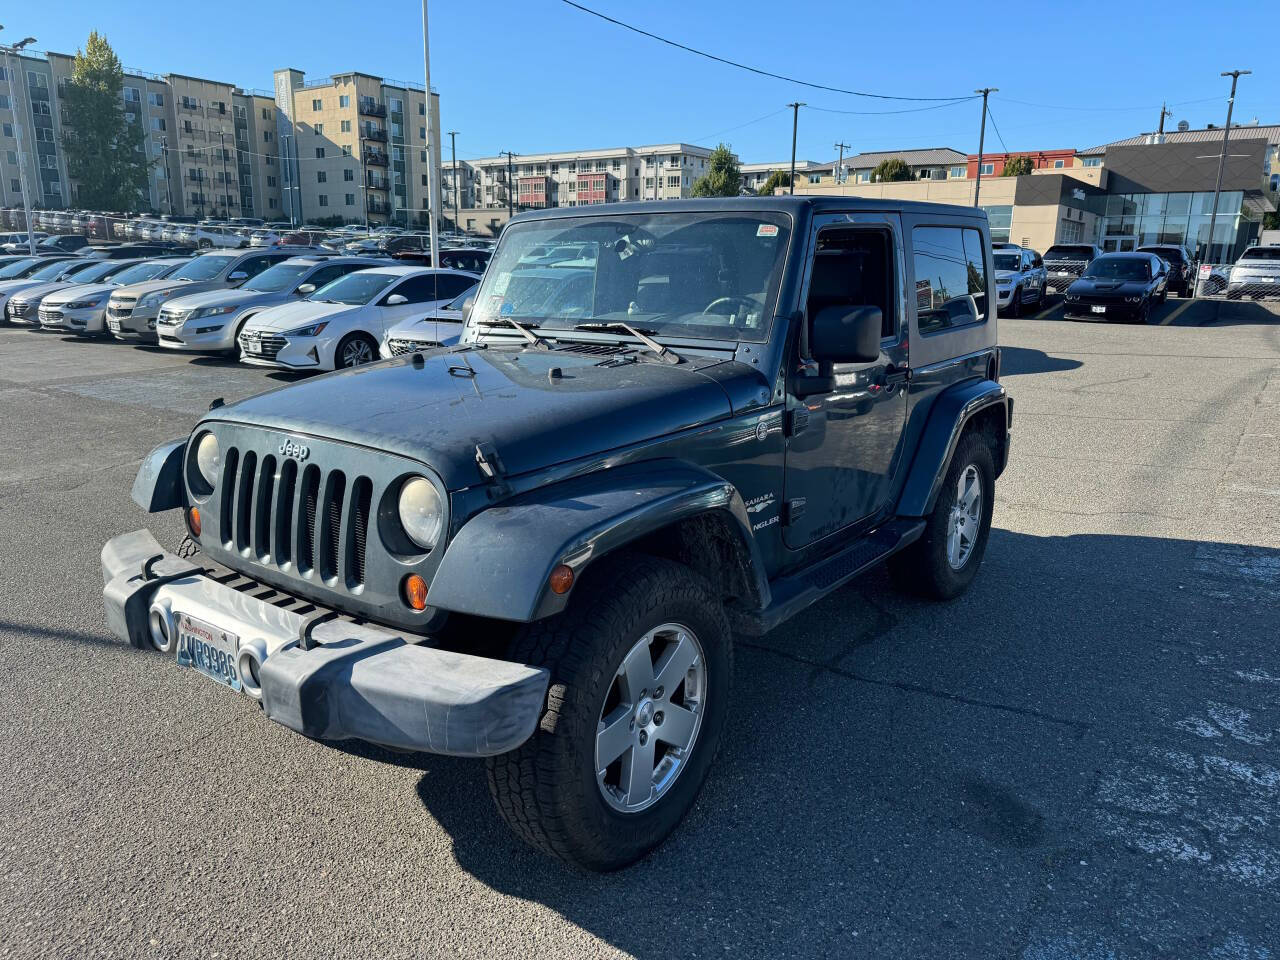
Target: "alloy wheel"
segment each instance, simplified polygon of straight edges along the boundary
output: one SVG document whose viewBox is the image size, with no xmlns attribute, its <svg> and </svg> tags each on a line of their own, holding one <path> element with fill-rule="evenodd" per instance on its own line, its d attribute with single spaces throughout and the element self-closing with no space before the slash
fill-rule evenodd
<svg viewBox="0 0 1280 960">
<path fill-rule="evenodd" d="M 981 524 L 982 500 L 981 477 L 975 464 L 969 464 L 961 473 L 957 483 L 956 498 L 950 513 L 947 530 L 947 557 L 949 565 L 955 570 L 962 569 L 971 556 L 978 537 Z"/>
</svg>

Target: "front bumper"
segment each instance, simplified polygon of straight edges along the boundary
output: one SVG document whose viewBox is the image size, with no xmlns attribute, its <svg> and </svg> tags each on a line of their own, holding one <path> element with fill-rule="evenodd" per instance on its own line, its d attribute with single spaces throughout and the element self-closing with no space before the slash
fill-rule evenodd
<svg viewBox="0 0 1280 960">
<path fill-rule="evenodd" d="M 1069 301 L 1065 304 L 1064 315 L 1066 319 L 1081 319 L 1101 321 L 1118 320 L 1133 320 L 1139 316 L 1143 308 L 1143 303 L 1133 303 L 1123 302 L 1117 303 L 1107 302 L 1098 304 L 1082 301 Z M 1095 305 L 1103 307 L 1101 312 L 1094 310 Z"/>
<path fill-rule="evenodd" d="M 229 314 L 219 317 L 186 319 L 177 324 L 158 323 L 157 330 L 159 346 L 183 352 L 209 353 L 221 353 L 233 351 L 237 346 L 234 335 L 239 321 L 239 314 Z M 197 333 L 200 329 L 208 332 Z"/>
<path fill-rule="evenodd" d="M 154 342 L 157 340 L 156 325 L 159 306 L 140 309 L 135 306 L 131 309 L 114 307 L 109 305 L 105 315 L 105 322 L 108 330 L 115 338 L 123 340 L 142 340 Z"/>
<path fill-rule="evenodd" d="M 256 331 L 247 335 L 243 331 L 239 341 L 241 362 L 251 365 L 294 370 L 334 370 L 333 356 L 336 350 L 337 339 L 325 336 L 315 337 L 286 337 L 273 331 Z M 260 347 L 260 352 L 253 352 L 249 341 L 255 341 Z"/>
<path fill-rule="evenodd" d="M 269 718 L 314 740 L 360 740 L 393 748 L 461 756 L 490 756 L 513 750 L 531 735 L 541 715 L 550 674 L 542 668 L 436 649 L 426 640 L 370 624 L 334 618 L 321 622 L 234 588 L 232 577 L 214 578 L 211 571 L 163 550 L 148 531 L 141 530 L 115 537 L 105 545 L 101 554 L 107 625 L 114 634 L 139 648 L 159 650 L 181 663 L 172 625 L 180 612 L 237 635 L 237 670 L 246 694 L 258 700 Z M 167 645 L 153 636 L 153 620 L 168 627 Z"/>
<path fill-rule="evenodd" d="M 47 310 L 41 307 L 41 328 L 83 335 L 98 335 L 105 331 L 104 313 L 106 308 L 99 306 L 72 310 L 62 307 L 51 308 Z"/>
</svg>

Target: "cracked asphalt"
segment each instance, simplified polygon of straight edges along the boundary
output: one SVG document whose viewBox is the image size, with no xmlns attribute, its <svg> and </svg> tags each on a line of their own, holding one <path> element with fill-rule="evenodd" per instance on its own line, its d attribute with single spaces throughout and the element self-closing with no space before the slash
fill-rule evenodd
<svg viewBox="0 0 1280 960">
<path fill-rule="evenodd" d="M 763 957 L 1260 958 L 1280 956 L 1280 418 L 1280 319 L 1274 305 L 1169 303 L 1151 327 L 1086 325 L 1043 318 L 1001 321 L 1005 382 L 1016 399 L 1013 458 L 1001 482 L 986 563 L 971 592 L 939 606 L 897 596 L 880 573 L 843 590 L 762 640 L 739 642 L 734 705 L 720 757 L 694 812 L 663 848 L 629 871 L 602 877 L 569 870 L 522 847 L 499 823 L 476 762 L 321 746 L 266 721 L 245 699 L 111 638 L 102 624 L 98 551 L 109 536 L 149 524 L 170 544 L 180 537 L 176 516 L 145 517 L 128 498 L 138 461 L 154 444 L 182 435 L 214 396 L 234 399 L 283 382 L 259 370 L 119 345 L 0 328 L 0 543 L 4 544 L 0 650 L 0 957 Z"/>
</svg>

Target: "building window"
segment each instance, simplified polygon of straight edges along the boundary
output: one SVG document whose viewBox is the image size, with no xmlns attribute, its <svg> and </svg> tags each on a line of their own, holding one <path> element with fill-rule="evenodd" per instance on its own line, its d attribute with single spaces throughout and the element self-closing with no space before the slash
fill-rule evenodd
<svg viewBox="0 0 1280 960">
<path fill-rule="evenodd" d="M 981 235 L 977 230 L 954 227 L 915 227 L 912 236 L 918 320 L 920 333 L 929 333 L 985 320 L 987 316 L 985 262 Z"/>
<path fill-rule="evenodd" d="M 352 146 L 348 144 L 341 147 L 341 156 L 346 157 L 352 156 Z"/>
<path fill-rule="evenodd" d="M 325 156 L 325 147 L 316 147 L 315 150 L 315 157 L 318 159 L 323 159 Z"/>
<path fill-rule="evenodd" d="M 339 96 L 339 106 L 342 108 L 350 108 L 350 96 L 345 94 Z"/>
<path fill-rule="evenodd" d="M 261 108 L 261 116 L 263 120 L 270 120 L 270 112 L 269 108 Z"/>
<path fill-rule="evenodd" d="M 350 168 L 344 168 L 343 172 L 343 176 L 344 182 L 354 182 L 354 171 Z"/>
<path fill-rule="evenodd" d="M 420 128 L 420 139 L 426 140 L 427 135 L 425 125 Z"/>
<path fill-rule="evenodd" d="M 27 76 L 28 86 L 35 89 L 48 89 L 48 81 L 45 75 L 32 71 L 28 71 Z"/>
<path fill-rule="evenodd" d="M 137 118 L 137 114 L 132 111 L 125 111 L 124 114 L 127 123 L 132 123 L 136 122 Z"/>
<path fill-rule="evenodd" d="M 267 186 L 271 188 L 275 187 L 277 182 L 276 177 L 268 175 L 266 179 L 267 181 Z"/>
<path fill-rule="evenodd" d="M 322 170 L 316 172 L 317 174 L 317 183 L 323 183 L 327 182 L 327 172 Z"/>
<path fill-rule="evenodd" d="M 268 209 L 276 209 L 277 205 L 277 202 L 275 198 L 268 198 Z"/>
<path fill-rule="evenodd" d="M 354 206 L 355 202 L 355 194 L 351 193 L 344 194 L 345 200 L 345 206 Z"/>
<path fill-rule="evenodd" d="M 124 87 L 124 99 L 126 103 L 141 103 L 140 88 L 133 87 Z"/>
<path fill-rule="evenodd" d="M 346 133 L 350 133 L 352 128 L 350 120 L 341 120 L 340 123 L 340 131 Z"/>
<path fill-rule="evenodd" d="M 318 194 L 318 205 L 322 207 L 328 206 L 328 199 L 327 195 L 323 194 Z"/>
<path fill-rule="evenodd" d="M 1102 158 L 1098 157 L 1085 157 L 1083 160 L 1083 167 L 1097 167 L 1102 165 Z"/>
<path fill-rule="evenodd" d="M 992 175 L 994 171 L 994 162 L 986 162 L 981 164 L 980 169 L 980 174 L 984 176 Z"/>
<path fill-rule="evenodd" d="M 967 174 L 967 170 L 965 166 L 958 165 L 950 167 L 949 177 L 953 179 L 964 179 Z"/>
<path fill-rule="evenodd" d="M 992 242 L 1009 242 L 1010 235 L 1013 205 L 984 205 L 980 208 L 987 213 L 991 238 Z"/>
<path fill-rule="evenodd" d="M 12 123 L 4 123 L 0 128 L 0 132 L 2 132 L 4 137 L 11 138 L 14 136 Z"/>
<path fill-rule="evenodd" d="M 263 136 L 264 142 L 270 142 L 271 138 L 271 131 L 263 131 Z"/>
<path fill-rule="evenodd" d="M 926 168 L 917 171 L 917 179 L 920 180 L 932 179 L 933 170 Z"/>
<path fill-rule="evenodd" d="M 157 131 L 163 131 L 166 129 L 165 120 L 163 117 L 152 117 L 150 124 L 151 129 Z"/>
<path fill-rule="evenodd" d="M 1065 167 L 1065 161 L 1062 159 L 1055 159 L 1052 166 L 1056 169 L 1060 169 Z"/>
<path fill-rule="evenodd" d="M 312 107 L 313 111 L 317 112 L 323 110 L 323 103 L 322 99 L 312 99 Z"/>
<path fill-rule="evenodd" d="M 323 123 L 315 123 L 313 128 L 315 135 L 323 135 Z"/>
<path fill-rule="evenodd" d="M 418 102 L 418 112 L 420 116 L 425 116 L 425 102 Z"/>
</svg>

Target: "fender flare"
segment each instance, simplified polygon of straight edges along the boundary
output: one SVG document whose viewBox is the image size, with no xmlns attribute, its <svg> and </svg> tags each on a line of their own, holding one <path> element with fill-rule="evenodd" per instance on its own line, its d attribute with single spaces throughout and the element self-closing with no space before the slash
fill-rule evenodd
<svg viewBox="0 0 1280 960">
<path fill-rule="evenodd" d="M 143 461 L 135 478 L 131 494 L 133 500 L 146 511 L 150 513 L 160 512 L 185 506 L 186 496 L 182 470 L 187 442 L 185 438 L 160 445 L 152 450 Z"/>
<path fill-rule="evenodd" d="M 536 489 L 484 510 L 466 522 L 452 540 L 430 584 L 429 603 L 440 610 L 526 623 L 563 611 L 571 594 L 557 595 L 547 585 L 552 569 L 564 563 L 574 570 L 576 583 L 591 561 L 677 521 L 712 512 L 721 512 L 747 549 L 754 589 L 768 602 L 768 584 L 741 495 L 731 483 L 705 469 L 679 460 L 659 460 L 614 468 Z"/>
<path fill-rule="evenodd" d="M 901 517 L 926 517 L 933 509 L 952 456 L 967 423 L 979 412 L 999 405 L 1003 419 L 1003 431 L 999 439 L 1005 442 L 1011 421 L 1012 401 L 1002 384 L 988 379 L 980 379 L 947 388 L 933 403 L 895 511 Z M 997 458 L 996 467 L 997 475 L 1002 472 L 1007 454 L 1007 443 L 1003 443 L 1005 453 Z"/>
</svg>

